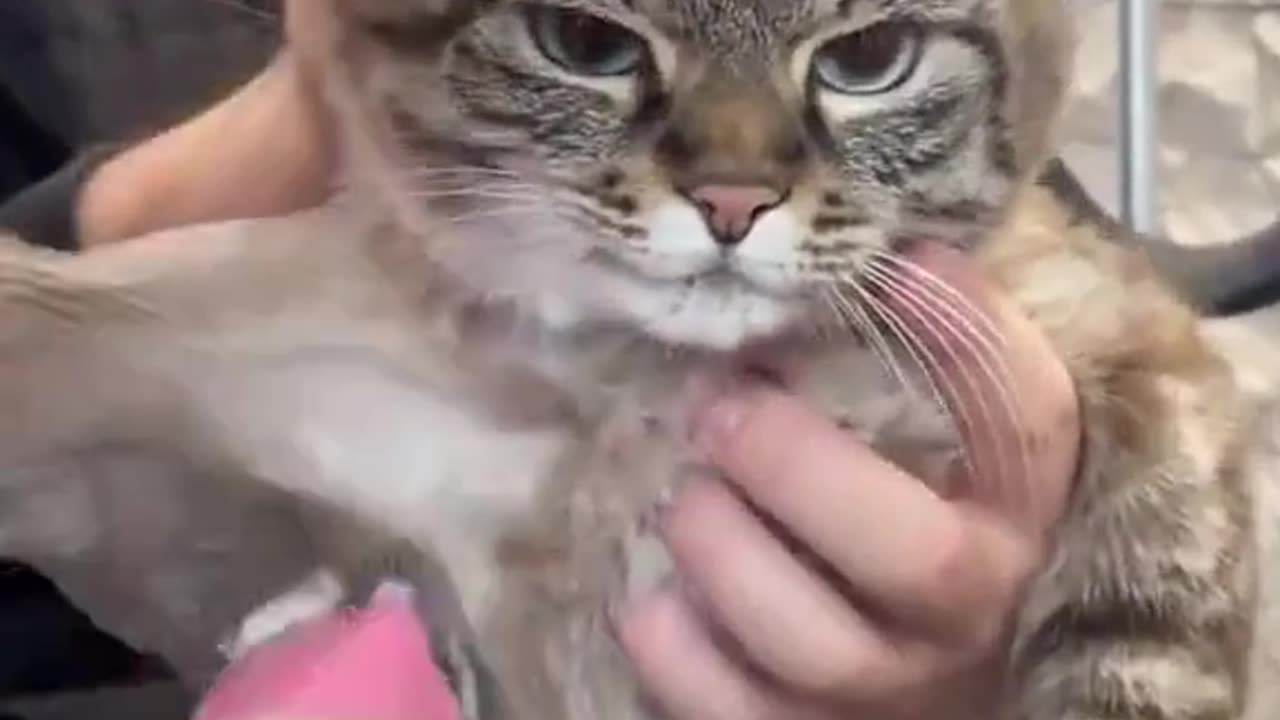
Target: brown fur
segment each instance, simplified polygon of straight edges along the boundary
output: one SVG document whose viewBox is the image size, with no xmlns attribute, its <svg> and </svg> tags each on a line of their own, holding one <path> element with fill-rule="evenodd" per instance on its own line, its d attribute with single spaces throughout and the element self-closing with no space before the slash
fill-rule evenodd
<svg viewBox="0 0 1280 720">
<path fill-rule="evenodd" d="M 1076 379 L 1087 433 L 1080 484 L 1059 538 L 1058 555 L 1033 589 L 1023 618 L 1019 657 L 1024 703 L 1042 717 L 1076 714 L 1081 717 L 1244 717 L 1250 682 L 1248 659 L 1259 639 L 1253 633 L 1259 559 L 1255 533 L 1255 480 L 1242 472 L 1257 416 L 1237 388 L 1229 367 L 1206 340 L 1194 314 L 1174 300 L 1139 255 L 1103 242 L 1087 228 L 1072 228 L 1041 190 L 1027 200 L 1025 220 L 1014 225 L 1018 243 L 994 243 L 985 259 L 990 273 L 1051 338 Z"/>
</svg>

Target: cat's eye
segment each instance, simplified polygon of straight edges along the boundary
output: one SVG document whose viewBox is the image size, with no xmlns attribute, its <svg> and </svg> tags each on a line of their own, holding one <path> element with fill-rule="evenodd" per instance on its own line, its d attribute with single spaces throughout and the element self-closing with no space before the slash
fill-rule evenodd
<svg viewBox="0 0 1280 720">
<path fill-rule="evenodd" d="M 620 76 L 634 73 L 640 69 L 647 56 L 647 44 L 641 37 L 627 28 L 589 13 L 565 8 L 533 5 L 527 9 L 527 19 L 531 35 L 540 52 L 553 62 L 574 74 L 596 77 Z"/>
<path fill-rule="evenodd" d="M 895 22 L 881 22 L 836 38 L 819 48 L 812 63 L 815 80 L 828 90 L 847 95 L 869 95 L 887 92 L 896 88 L 911 76 L 919 62 L 923 45 L 923 32 L 914 24 Z"/>
</svg>

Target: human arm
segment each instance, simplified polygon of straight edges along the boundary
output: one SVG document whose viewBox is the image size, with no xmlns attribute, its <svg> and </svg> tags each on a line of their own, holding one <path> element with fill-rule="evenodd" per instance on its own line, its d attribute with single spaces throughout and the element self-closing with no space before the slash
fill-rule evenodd
<svg viewBox="0 0 1280 720">
<path fill-rule="evenodd" d="M 327 118 L 310 70 L 321 33 L 315 32 L 316 3 L 289 3 L 288 46 L 249 82 L 167 130 L 151 136 L 126 138 L 127 127 L 149 124 L 145 114 L 127 122 L 90 103 L 83 112 L 115 118 L 90 137 L 125 138 L 104 146 L 91 146 L 50 177 L 0 204 L 0 224 L 35 242 L 65 249 L 86 249 L 176 225 L 240 217 L 278 214 L 317 203 L 328 191 L 331 172 Z M 240 77 L 246 62 L 227 58 L 225 70 L 192 70 L 186 82 L 196 89 L 163 86 L 153 98 L 147 90 L 122 89 L 123 98 L 149 98 L 149 113 L 179 113 L 209 93 L 206 86 Z M 273 35 L 270 31 L 240 32 L 243 49 L 227 38 L 243 20 L 228 21 L 210 10 L 208 34 L 214 46 L 262 56 L 274 40 L 242 38 Z M 137 48 L 144 61 L 163 62 L 174 54 L 156 50 L 153 43 L 144 42 Z M 183 72 L 158 70 L 146 77 L 163 80 Z M 217 50 L 194 51 L 198 57 L 208 57 Z"/>
<path fill-rule="evenodd" d="M 220 219 L 269 215 L 312 204 L 323 198 L 330 172 L 323 113 L 316 111 L 290 54 L 279 56 L 263 73 L 228 98 L 174 128 L 119 152 L 100 166 L 86 182 L 75 206 L 79 244 L 86 249 L 168 227 Z"/>
</svg>

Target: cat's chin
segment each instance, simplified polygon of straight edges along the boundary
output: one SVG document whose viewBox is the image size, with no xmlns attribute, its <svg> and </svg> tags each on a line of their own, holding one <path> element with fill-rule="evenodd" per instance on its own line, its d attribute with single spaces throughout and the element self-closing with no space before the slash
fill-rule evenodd
<svg viewBox="0 0 1280 720">
<path fill-rule="evenodd" d="M 656 281 L 616 275 L 600 283 L 590 299 L 552 294 L 539 303 L 538 313 L 547 326 L 556 330 L 575 332 L 597 327 L 617 328 L 622 325 L 663 345 L 720 353 L 732 353 L 768 340 L 801 331 L 812 318 L 812 310 L 801 297 L 771 293 L 749 283 L 722 278 L 700 280 Z"/>
<path fill-rule="evenodd" d="M 693 348 L 720 353 L 730 353 L 788 333 L 796 328 L 790 308 L 775 306 L 770 300 L 734 310 L 726 310 L 714 313 L 700 312 L 680 312 L 646 322 L 643 331 L 660 343 L 672 346 Z"/>
<path fill-rule="evenodd" d="M 795 331 L 804 315 L 795 301 L 741 289 L 700 292 L 684 298 L 668 312 L 640 317 L 644 331 L 656 340 L 665 344 L 728 353 Z"/>
</svg>

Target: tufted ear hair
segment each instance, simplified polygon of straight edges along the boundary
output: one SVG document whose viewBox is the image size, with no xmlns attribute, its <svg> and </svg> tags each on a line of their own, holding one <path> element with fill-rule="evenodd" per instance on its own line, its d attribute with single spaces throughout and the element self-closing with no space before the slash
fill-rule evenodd
<svg viewBox="0 0 1280 720">
<path fill-rule="evenodd" d="M 1075 27 L 1068 11 L 1073 4 L 1070 0 L 1004 0 L 1005 34 L 1011 56 L 1011 88 L 1005 109 L 1014 147 L 1023 173 L 1033 173 L 1052 157 L 1059 119 L 1071 80 L 1075 40 Z"/>
</svg>

